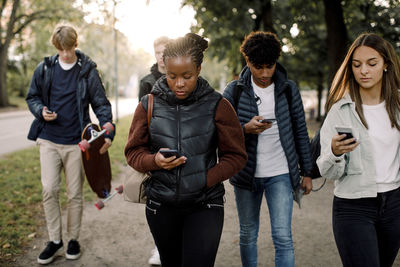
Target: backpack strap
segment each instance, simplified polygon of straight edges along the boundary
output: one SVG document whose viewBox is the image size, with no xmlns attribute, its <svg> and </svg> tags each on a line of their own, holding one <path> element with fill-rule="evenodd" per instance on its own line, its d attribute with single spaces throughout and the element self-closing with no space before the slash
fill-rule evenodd
<svg viewBox="0 0 400 267">
<path fill-rule="evenodd" d="M 233 94 L 232 96 L 234 108 L 237 113 L 238 107 L 239 100 L 243 91 L 243 87 L 242 85 L 238 85 L 237 81 L 235 85 L 233 88 Z"/>
<path fill-rule="evenodd" d="M 148 99 L 147 116 L 148 126 L 150 125 L 151 117 L 152 117 L 153 107 L 154 100 L 153 97 L 154 97 L 153 94 L 148 94 Z"/>
</svg>

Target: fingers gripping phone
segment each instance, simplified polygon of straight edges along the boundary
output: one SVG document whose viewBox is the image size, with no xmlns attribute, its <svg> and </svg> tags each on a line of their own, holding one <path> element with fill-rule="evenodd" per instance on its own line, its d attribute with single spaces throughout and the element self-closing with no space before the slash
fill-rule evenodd
<svg viewBox="0 0 400 267">
<path fill-rule="evenodd" d="M 171 156 L 176 156 L 176 158 L 177 158 L 181 157 L 180 152 L 179 154 L 178 150 L 174 149 L 160 149 L 159 152 L 166 158 L 173 157 Z"/>
<path fill-rule="evenodd" d="M 272 123 L 276 121 L 276 119 L 262 119 L 264 120 L 259 120 L 259 122 L 264 123 Z"/>
<path fill-rule="evenodd" d="M 346 137 L 341 141 L 346 140 L 354 137 L 353 134 L 352 129 L 351 127 L 343 126 L 336 126 L 335 128 L 338 134 L 341 135 L 346 134 Z M 353 144 L 357 142 L 355 141 L 354 141 L 349 144 Z"/>
</svg>

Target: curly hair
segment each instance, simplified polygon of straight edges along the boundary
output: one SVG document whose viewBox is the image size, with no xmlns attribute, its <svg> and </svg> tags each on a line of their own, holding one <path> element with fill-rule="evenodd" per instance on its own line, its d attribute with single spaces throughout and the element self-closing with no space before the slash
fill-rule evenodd
<svg viewBox="0 0 400 267">
<path fill-rule="evenodd" d="M 240 48 L 240 51 L 244 57 L 247 57 L 251 64 L 257 67 L 265 65 L 269 66 L 275 64 L 279 57 L 282 51 L 280 42 L 276 34 L 270 32 L 266 32 L 256 31 L 258 32 L 253 32 L 246 36 Z"/>
<path fill-rule="evenodd" d="M 204 55 L 204 51 L 208 48 L 208 41 L 202 37 L 196 34 L 192 33 L 188 33 L 183 37 L 178 38 L 167 43 L 163 55 L 163 61 L 165 62 L 167 58 L 170 58 L 184 56 L 190 56 L 198 68 L 202 64 Z"/>
</svg>

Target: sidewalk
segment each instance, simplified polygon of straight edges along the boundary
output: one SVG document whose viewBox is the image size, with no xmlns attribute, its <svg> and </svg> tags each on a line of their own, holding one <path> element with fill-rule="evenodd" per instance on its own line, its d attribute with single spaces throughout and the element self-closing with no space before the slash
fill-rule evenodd
<svg viewBox="0 0 400 267">
<path fill-rule="evenodd" d="M 80 241 L 82 248 L 82 257 L 76 261 L 70 261 L 62 257 L 57 257 L 52 266 L 122 266 L 148 266 L 147 261 L 154 244 L 145 219 L 144 205 L 125 202 L 121 196 L 117 195 L 112 201 L 106 203 L 106 207 L 99 211 L 94 206 L 94 202 L 86 203 L 84 207 L 84 212 Z M 332 183 L 328 182 L 322 190 L 303 198 L 302 209 L 295 205 L 293 216 L 293 234 L 296 257 L 296 266 L 341 266 L 340 261 L 333 238 L 331 223 Z M 239 249 L 239 226 L 232 187 L 229 183 L 225 182 L 226 193 L 225 222 L 215 266 L 220 267 L 241 267 Z M 274 266 L 274 250 L 270 234 L 268 212 L 265 201 L 263 201 L 259 240 L 259 266 Z M 43 226 L 26 252 L 26 254 L 18 259 L 15 266 L 38 266 L 35 260 L 47 241 L 47 234 Z M 116 187 L 121 183 L 122 176 L 112 184 Z M 320 184 L 323 180 L 318 180 L 314 184 Z M 64 213 L 64 225 L 67 220 Z"/>
</svg>

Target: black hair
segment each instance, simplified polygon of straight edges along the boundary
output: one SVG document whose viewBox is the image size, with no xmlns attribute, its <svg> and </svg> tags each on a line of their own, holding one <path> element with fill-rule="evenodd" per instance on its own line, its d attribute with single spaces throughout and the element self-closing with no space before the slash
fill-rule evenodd
<svg viewBox="0 0 400 267">
<path fill-rule="evenodd" d="M 166 46 L 163 55 L 163 61 L 165 62 L 167 58 L 177 57 L 182 56 L 190 56 L 198 68 L 202 64 L 204 55 L 204 51 L 208 48 L 208 41 L 201 36 L 193 33 L 188 33 L 183 37 L 182 37 L 169 41 Z"/>
<path fill-rule="evenodd" d="M 271 66 L 275 64 L 279 57 L 282 51 L 280 42 L 276 34 L 270 32 L 266 32 L 256 31 L 258 32 L 253 32 L 246 36 L 240 48 L 240 51 L 244 57 L 247 57 L 251 64 L 257 67 L 261 67 L 264 65 Z"/>
</svg>

